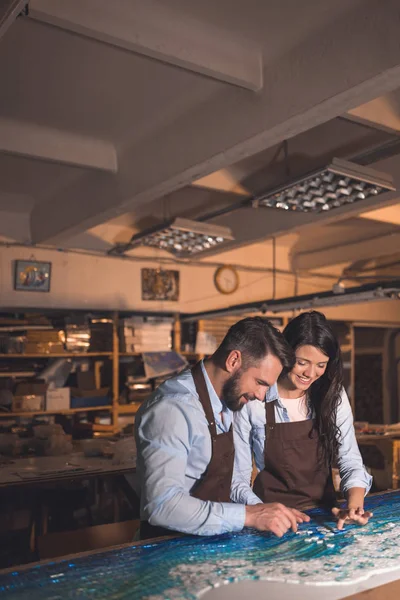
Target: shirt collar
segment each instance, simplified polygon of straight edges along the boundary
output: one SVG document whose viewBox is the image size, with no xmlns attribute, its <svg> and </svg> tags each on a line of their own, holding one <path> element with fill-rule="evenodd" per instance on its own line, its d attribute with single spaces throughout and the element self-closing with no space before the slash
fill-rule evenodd
<svg viewBox="0 0 400 600">
<path fill-rule="evenodd" d="M 219 414 L 226 408 L 218 396 L 213 386 L 204 365 L 203 359 L 201 365 L 202 370 L 205 380 L 210 399 L 212 407 L 214 414 Z"/>
<path fill-rule="evenodd" d="M 285 408 L 281 401 L 279 396 L 277 383 L 276 383 L 270 387 L 266 393 L 266 397 L 265 399 L 266 403 L 276 401 L 278 405 L 279 406 L 283 409 Z"/>
<path fill-rule="evenodd" d="M 278 389 L 277 387 L 277 383 L 275 383 L 267 390 L 265 400 L 268 403 L 279 399 Z"/>
<path fill-rule="evenodd" d="M 266 397 L 265 400 L 267 403 L 271 402 L 276 401 L 279 407 L 286 411 L 286 408 L 281 401 L 278 391 L 277 383 L 273 384 L 266 393 Z M 308 409 L 308 413 L 307 418 L 312 418 L 314 412 L 311 406 L 309 404 Z"/>
</svg>

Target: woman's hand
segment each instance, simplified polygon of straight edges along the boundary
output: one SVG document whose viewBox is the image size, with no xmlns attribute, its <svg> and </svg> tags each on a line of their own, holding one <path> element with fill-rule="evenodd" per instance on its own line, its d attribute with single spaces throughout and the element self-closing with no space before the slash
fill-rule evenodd
<svg viewBox="0 0 400 600">
<path fill-rule="evenodd" d="M 364 503 L 365 489 L 360 487 L 353 487 L 346 492 L 347 504 L 347 508 L 339 508 L 333 507 L 332 512 L 338 523 L 337 527 L 340 531 L 346 522 L 349 523 L 356 523 L 360 525 L 366 525 L 373 514 L 368 511 L 364 511 Z"/>
<path fill-rule="evenodd" d="M 346 523 L 356 523 L 360 525 L 366 525 L 371 517 L 373 516 L 373 513 L 368 511 L 364 511 L 364 508 L 360 506 L 360 507 L 349 508 L 343 509 L 335 507 L 331 510 L 338 522 L 337 527 L 340 531 Z"/>
</svg>

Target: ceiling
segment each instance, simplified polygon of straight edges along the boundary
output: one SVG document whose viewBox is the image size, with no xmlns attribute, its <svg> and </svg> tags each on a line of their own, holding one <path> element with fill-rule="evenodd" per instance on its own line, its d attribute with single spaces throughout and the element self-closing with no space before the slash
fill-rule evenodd
<svg viewBox="0 0 400 600">
<path fill-rule="evenodd" d="M 293 269 L 309 269 L 395 255 L 399 246 L 400 208 L 396 192 L 320 215 L 287 213 L 276 210 L 241 207 L 241 202 L 327 163 L 334 156 L 368 163 L 370 167 L 391 174 L 400 191 L 400 54 L 397 25 L 399 16 L 398 1 L 388 0 L 382 9 L 373 0 L 302 0 L 246 0 L 194 1 L 84 0 L 30 0 L 26 9 L 26 0 L 6 0 L 0 15 L 0 241 L 83 249 L 104 253 L 118 242 L 127 242 L 134 233 L 167 217 L 203 218 L 231 228 L 236 239 L 224 246 L 223 251 L 295 232 L 289 252 Z M 228 207 L 232 209 L 217 217 L 212 214 Z"/>
</svg>

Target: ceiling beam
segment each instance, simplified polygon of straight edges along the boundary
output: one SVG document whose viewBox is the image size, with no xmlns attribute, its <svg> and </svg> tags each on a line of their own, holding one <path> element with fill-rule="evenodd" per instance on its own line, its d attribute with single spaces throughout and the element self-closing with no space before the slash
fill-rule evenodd
<svg viewBox="0 0 400 600">
<path fill-rule="evenodd" d="M 9 119 L 0 118 L 0 152 L 19 155 L 32 158 L 91 169 L 95 169 L 112 173 L 116 173 L 118 168 L 116 149 L 111 143 L 96 139 L 72 133 L 30 123 Z"/>
<path fill-rule="evenodd" d="M 262 88 L 262 58 L 260 50 L 250 42 L 212 25 L 189 17 L 183 12 L 174 10 L 165 3 L 154 0 L 79 0 L 31 0 L 29 14 L 31 18 L 131 51 L 231 84 L 255 91 Z"/>
<path fill-rule="evenodd" d="M 0 39 L 4 36 L 9 27 L 13 24 L 15 20 L 26 7 L 28 0 L 2 0 L 0 7 Z"/>
<path fill-rule="evenodd" d="M 317 269 L 334 265 L 368 259 L 372 256 L 376 258 L 396 253 L 400 247 L 400 232 L 387 233 L 387 234 L 366 239 L 362 241 L 351 242 L 336 244 L 333 246 L 316 248 L 318 249 L 298 253 L 292 256 L 291 263 L 294 271 Z"/>
<path fill-rule="evenodd" d="M 5 243 L 15 243 L 30 244 L 29 213 L 2 211 L 0 208 L 0 242 Z"/>
<path fill-rule="evenodd" d="M 346 288 L 343 293 L 337 294 L 332 290 L 321 291 L 284 298 L 272 298 L 233 305 L 227 307 L 195 313 L 181 314 L 180 322 L 190 322 L 202 319 L 210 319 L 227 316 L 237 316 L 260 312 L 264 314 L 289 312 L 295 310 L 313 309 L 317 307 L 342 306 L 347 304 L 381 301 L 385 299 L 398 301 L 398 295 L 400 288 L 400 280 L 395 279 L 389 282 L 384 281 Z"/>
<path fill-rule="evenodd" d="M 374 0 L 367 0 L 363 5 L 363 19 L 358 10 L 352 9 L 289 53 L 264 68 L 264 81 L 269 83 L 256 95 L 237 88 L 227 87 L 207 102 L 195 107 L 140 144 L 129 148 L 119 159 L 119 170 L 116 176 L 88 174 L 78 182 L 64 189 L 50 202 L 38 205 L 32 212 L 31 221 L 32 240 L 36 243 L 59 243 L 80 232 L 127 212 L 136 206 L 164 196 L 195 180 L 327 121 L 370 99 L 400 86 L 400 40 L 397 26 L 399 14 L 398 0 L 387 0 L 383 11 Z M 84 206 L 80 200 L 83 194 L 85 198 Z"/>
<path fill-rule="evenodd" d="M 366 212 L 361 214 L 360 217 L 367 220 L 375 221 L 383 223 L 387 223 L 395 225 L 400 226 L 400 204 L 397 204 L 393 206 L 381 207 L 374 209 L 376 210 Z"/>
<path fill-rule="evenodd" d="M 400 134 L 400 116 L 394 105 L 392 98 L 389 95 L 376 98 L 369 102 L 350 110 L 344 117 L 354 122 L 363 124 L 389 133 Z"/>
</svg>

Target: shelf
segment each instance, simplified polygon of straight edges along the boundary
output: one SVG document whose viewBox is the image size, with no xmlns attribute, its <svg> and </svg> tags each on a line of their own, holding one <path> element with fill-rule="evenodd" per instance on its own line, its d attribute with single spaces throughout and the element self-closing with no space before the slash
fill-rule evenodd
<svg viewBox="0 0 400 600">
<path fill-rule="evenodd" d="M 120 352 L 118 353 L 120 357 L 129 357 L 134 356 L 132 357 L 139 356 L 140 356 L 149 352 L 151 351 L 145 351 L 143 352 Z M 166 352 L 173 352 L 173 350 L 159 350 L 161 351 L 156 350 L 151 352 L 159 353 Z M 183 355 L 185 353 L 179 352 L 176 353 Z"/>
<path fill-rule="evenodd" d="M 356 347 L 355 350 L 355 356 L 378 355 L 382 355 L 383 351 L 383 347 Z"/>
<path fill-rule="evenodd" d="M 0 358 L 2 359 L 13 358 L 11 359 L 20 358 L 72 358 L 81 358 L 102 356 L 111 357 L 113 352 L 104 352 L 70 353 L 66 352 L 64 353 L 58 353 L 28 354 L 24 353 L 12 354 L 0 354 Z"/>
<path fill-rule="evenodd" d="M 342 353 L 352 352 L 352 345 L 350 344 L 341 344 L 340 346 Z"/>
<path fill-rule="evenodd" d="M 69 415 L 90 413 L 94 415 L 104 413 L 104 422 L 111 422 L 111 426 L 107 424 L 107 432 L 110 428 L 114 432 L 118 430 L 118 417 L 131 416 L 129 420 L 133 421 L 141 403 L 137 402 L 126 405 L 119 405 L 120 388 L 119 381 L 122 363 L 132 363 L 143 356 L 142 352 L 128 351 L 120 352 L 118 348 L 123 347 L 120 337 L 120 319 L 131 315 L 174 316 L 168 313 L 143 313 L 136 311 L 130 313 L 111 311 L 98 313 L 91 311 L 92 316 L 110 317 L 112 321 L 112 338 L 106 343 L 111 349 L 105 352 L 60 351 L 64 346 L 52 347 L 58 352 L 0 353 L 3 368 L 0 374 L 0 382 L 4 381 L 3 377 L 14 377 L 15 382 L 22 381 L 24 377 L 28 379 L 38 374 L 40 369 L 54 360 L 64 359 L 70 361 L 74 360 L 77 365 L 86 361 L 98 367 L 101 362 L 105 363 L 112 368 L 112 375 L 111 398 L 107 400 L 110 404 L 106 406 L 97 406 L 60 410 L 40 410 L 29 412 L 0 412 L 0 424 L 10 420 L 30 420 L 37 416 Z M 48 328 L 51 332 L 52 326 L 30 326 L 26 323 L 3 322 L 3 331 L 10 330 L 40 329 Z M 43 312 L 48 318 L 51 314 L 57 317 L 71 312 L 55 310 L 39 308 L 29 312 Z M 187 357 L 188 362 L 200 358 L 194 351 L 177 353 Z M 50 348 L 47 346 L 24 346 L 28 349 Z M 175 338 L 174 346 L 180 347 L 180 336 Z M 85 309 L 80 311 L 71 311 L 76 314 L 85 314 L 89 312 Z M 3 312 L 15 313 L 14 309 L 2 308 Z M 101 373 L 98 368 L 95 374 L 99 381 Z M 4 373 L 5 367 L 10 372 Z M 29 310 L 25 307 L 21 312 Z M 19 346 L 15 348 L 24 348 Z"/>
<path fill-rule="evenodd" d="M 199 354 L 193 351 L 194 352 L 178 351 L 170 350 L 166 351 L 153 351 L 156 352 L 177 352 L 177 354 L 179 354 L 183 356 L 198 356 Z M 129 356 L 139 356 L 143 354 L 143 352 L 119 352 L 119 356 L 124 356 L 122 357 Z"/>
<path fill-rule="evenodd" d="M 141 405 L 141 403 L 131 403 L 133 404 L 123 405 L 118 405 L 118 414 L 121 415 L 129 414 L 133 414 L 137 413 L 138 410 Z"/>
<path fill-rule="evenodd" d="M 0 372 L 0 378 L 21 378 L 19 377 L 26 378 L 33 377 L 36 375 L 36 371 L 11 371 L 9 372 Z"/>
<path fill-rule="evenodd" d="M 82 412 L 97 411 L 101 411 L 103 410 L 108 411 L 112 410 L 112 405 L 104 405 L 106 406 L 86 407 L 72 409 L 68 409 L 57 411 L 48 411 L 44 410 L 40 411 L 34 411 L 30 412 L 26 411 L 22 412 L 0 412 L 0 418 L 19 417 L 25 417 L 29 418 L 35 415 L 65 415 L 78 413 Z"/>
</svg>

